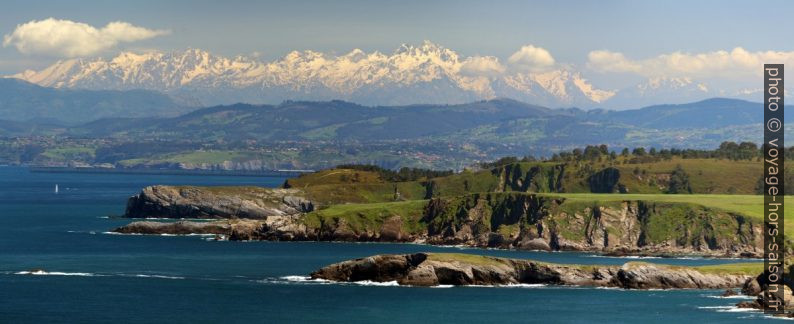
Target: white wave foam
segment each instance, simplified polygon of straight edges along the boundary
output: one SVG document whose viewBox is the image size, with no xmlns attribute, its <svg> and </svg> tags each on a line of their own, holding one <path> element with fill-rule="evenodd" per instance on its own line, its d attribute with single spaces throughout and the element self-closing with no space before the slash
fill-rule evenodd
<svg viewBox="0 0 794 324">
<path fill-rule="evenodd" d="M 757 312 L 758 310 L 750 308 L 741 308 L 734 306 L 699 306 L 698 309 L 707 309 L 714 310 L 718 312 Z"/>
<path fill-rule="evenodd" d="M 185 277 L 176 276 L 156 275 L 136 274 L 135 277 L 144 278 L 150 278 L 169 279 L 174 279 L 178 280 L 185 279 Z"/>
<path fill-rule="evenodd" d="M 364 280 L 360 281 L 356 281 L 352 282 L 354 284 L 364 286 L 400 286 L 398 282 L 397 281 L 379 282 L 368 280 Z"/>
<path fill-rule="evenodd" d="M 461 287 L 465 287 L 486 288 L 535 288 L 546 287 L 549 285 L 545 284 L 529 284 L 517 283 L 519 284 L 515 284 L 493 285 L 461 285 Z"/>
<path fill-rule="evenodd" d="M 509 285 L 496 286 L 496 287 L 500 287 L 519 288 L 533 288 L 546 287 L 549 285 L 545 284 L 507 284 Z"/>
<path fill-rule="evenodd" d="M 108 276 L 122 276 L 126 277 L 149 278 L 172 279 L 186 279 L 183 277 L 177 276 L 173 276 L 150 274 L 101 274 L 82 272 L 65 272 L 37 270 L 32 270 L 30 271 L 22 271 L 14 272 L 14 274 L 21 275 L 51 276 L 85 276 L 89 277 L 94 276 L 99 276 L 103 277 Z"/>
<path fill-rule="evenodd" d="M 280 277 L 276 281 L 265 279 L 264 282 L 281 282 L 302 283 L 332 283 L 334 282 L 329 280 L 323 279 L 312 279 L 311 277 L 305 276 L 293 275 L 288 276 L 284 276 Z"/>
<path fill-rule="evenodd" d="M 794 318 L 786 317 L 777 316 L 769 315 L 764 315 L 763 318 L 769 319 L 786 320 L 794 320 Z"/>
<path fill-rule="evenodd" d="M 700 256 L 672 256 L 668 257 L 652 256 L 639 256 L 635 255 L 621 256 L 614 256 L 604 255 L 593 254 L 589 255 L 585 255 L 585 257 L 598 258 L 605 258 L 628 259 L 658 259 L 681 260 L 744 260 L 748 261 L 757 260 L 764 260 L 757 258 L 730 257 L 722 257 Z"/>
<path fill-rule="evenodd" d="M 396 281 L 379 282 L 370 280 L 365 280 L 349 282 L 341 282 L 322 279 L 311 279 L 311 277 L 296 275 L 292 275 L 290 276 L 282 276 L 275 280 L 270 278 L 258 281 L 265 283 L 309 283 L 330 284 L 351 285 L 369 286 L 392 287 L 403 286 L 407 287 L 409 285 L 401 285 Z M 492 285 L 472 285 L 460 286 L 463 287 L 503 288 L 536 288 L 547 287 L 547 284 L 520 284 Z M 454 285 L 435 285 L 428 288 L 450 288 L 457 287 Z"/>
<path fill-rule="evenodd" d="M 435 245 L 436 247 L 445 248 L 466 249 L 475 249 L 471 247 L 466 245 L 459 244 L 457 245 Z"/>
<path fill-rule="evenodd" d="M 125 233 L 113 232 L 107 231 L 105 232 L 101 232 L 101 234 L 110 235 L 142 235 L 144 234 L 136 233 Z"/>
<path fill-rule="evenodd" d="M 602 255 L 593 254 L 589 255 L 585 255 L 585 257 L 596 258 L 603 258 L 624 259 L 662 259 L 662 257 L 654 256 L 638 256 L 634 255 L 624 256 L 612 256 Z M 677 259 L 675 258 L 668 258 L 671 259 Z"/>
<path fill-rule="evenodd" d="M 705 296 L 709 298 L 726 299 L 746 299 L 751 300 L 756 298 L 757 297 L 742 295 L 735 295 L 731 296 Z"/>
<path fill-rule="evenodd" d="M 166 233 L 162 234 L 155 234 L 133 233 L 129 233 L 109 232 L 102 232 L 102 234 L 113 235 L 138 235 L 159 236 L 170 237 L 189 236 L 212 237 L 213 237 L 217 234 L 198 233 L 178 234 L 170 234 Z"/>
<path fill-rule="evenodd" d="M 339 284 L 352 284 L 364 286 L 400 286 L 396 281 L 383 282 L 379 282 L 368 280 L 359 281 L 351 282 L 339 282 L 323 279 L 312 279 L 311 277 L 295 275 L 291 275 L 289 276 L 282 276 L 275 280 L 271 278 L 260 280 L 258 282 L 269 283 L 305 283 L 326 284 L 330 284 L 334 283 Z"/>
<path fill-rule="evenodd" d="M 44 275 L 61 276 L 100 276 L 93 273 L 73 272 L 50 272 L 42 270 L 35 270 L 31 271 L 22 271 L 16 272 L 13 274 L 22 275 L 39 275 L 46 276 Z"/>
<path fill-rule="evenodd" d="M 136 217 L 124 217 L 124 219 L 133 220 L 149 220 L 153 221 L 157 220 L 176 221 L 181 221 L 204 222 L 208 222 L 220 220 L 222 219 L 213 219 L 191 218 L 175 218 L 153 217 L 142 217 L 144 218 Z"/>
</svg>

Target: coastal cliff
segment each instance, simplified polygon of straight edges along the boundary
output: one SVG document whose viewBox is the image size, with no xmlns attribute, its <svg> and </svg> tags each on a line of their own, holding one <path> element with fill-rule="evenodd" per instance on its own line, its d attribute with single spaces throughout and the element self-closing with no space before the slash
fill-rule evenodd
<svg viewBox="0 0 794 324">
<path fill-rule="evenodd" d="M 462 244 L 474 246 L 542 250 L 599 251 L 615 254 L 697 254 L 708 255 L 759 256 L 762 251 L 761 228 L 757 222 L 745 216 L 695 204 L 641 200 L 622 200 L 600 201 L 584 199 L 575 199 L 544 195 L 516 193 L 487 193 L 429 200 L 422 219 L 428 224 L 428 242 L 438 244 Z"/>
<path fill-rule="evenodd" d="M 312 202 L 302 197 L 303 191 L 296 189 L 269 189 L 258 187 L 204 187 L 182 186 L 149 186 L 128 200 L 124 217 L 135 218 L 237 218 L 262 219 L 272 216 L 279 216 L 303 213 L 315 210 Z"/>
<path fill-rule="evenodd" d="M 761 228 L 755 220 L 738 214 L 694 204 L 637 200 L 621 200 L 601 201 L 567 198 L 550 195 L 513 192 L 475 194 L 419 200 L 364 204 L 340 204 L 317 209 L 312 201 L 303 197 L 300 189 L 270 189 L 249 187 L 219 188 L 154 186 L 145 188 L 141 193 L 130 198 L 127 209 L 126 217 L 223 218 L 256 221 L 234 231 L 226 221 L 193 223 L 185 222 L 163 226 L 151 223 L 135 222 L 114 230 L 121 233 L 182 234 L 189 232 L 222 234 L 244 240 L 302 240 L 407 242 L 511 249 L 589 251 L 619 255 L 671 255 L 690 254 L 714 256 L 759 257 L 762 251 Z"/>
<path fill-rule="evenodd" d="M 684 288 L 713 289 L 736 288 L 741 287 L 754 277 L 740 271 L 736 272 L 712 273 L 705 269 L 694 267 L 682 267 L 636 262 L 627 263 L 621 266 L 579 265 L 556 264 L 520 259 L 511 259 L 465 254 L 431 253 L 418 253 L 405 255 L 379 255 L 337 263 L 322 268 L 312 273 L 310 278 L 346 282 L 364 281 L 385 282 L 396 281 L 399 285 L 423 286 L 454 285 L 458 286 L 473 285 L 501 285 L 534 284 L 567 285 L 601 287 L 613 287 L 629 289 L 679 289 Z"/>
</svg>

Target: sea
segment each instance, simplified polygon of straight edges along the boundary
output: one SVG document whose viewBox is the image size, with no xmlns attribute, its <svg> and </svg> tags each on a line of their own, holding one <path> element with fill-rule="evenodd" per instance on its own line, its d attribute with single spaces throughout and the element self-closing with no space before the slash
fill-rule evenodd
<svg viewBox="0 0 794 324">
<path fill-rule="evenodd" d="M 156 184 L 218 186 L 240 185 L 279 186 L 286 179 L 277 177 L 61 173 L 35 173 L 23 167 L 0 167 L 0 323 L 13 323 L 351 323 L 746 323 L 773 320 L 758 312 L 738 309 L 732 306 L 747 297 L 722 298 L 720 290 L 634 290 L 528 285 L 493 287 L 401 287 L 391 283 L 338 283 L 308 280 L 308 275 L 314 270 L 335 262 L 384 253 L 443 252 L 468 253 L 576 264 L 622 264 L 635 258 L 604 257 L 589 253 L 515 251 L 405 244 L 302 242 L 247 242 L 213 241 L 201 236 L 120 235 L 109 233 L 112 229 L 131 221 L 121 218 L 128 198 L 147 186 Z M 731 259 L 692 258 L 646 258 L 641 260 L 668 264 L 695 265 L 747 261 Z"/>
</svg>

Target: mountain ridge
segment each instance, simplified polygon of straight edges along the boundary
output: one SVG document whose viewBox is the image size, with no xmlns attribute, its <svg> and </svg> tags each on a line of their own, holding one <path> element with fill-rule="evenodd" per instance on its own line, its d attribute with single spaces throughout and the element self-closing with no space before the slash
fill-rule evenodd
<svg viewBox="0 0 794 324">
<path fill-rule="evenodd" d="M 735 99 L 716 98 L 687 104 L 651 106 L 634 110 L 617 111 L 605 110 L 585 111 L 577 108 L 554 109 L 509 99 L 486 100 L 456 105 L 367 106 L 339 100 L 323 102 L 311 101 L 286 101 L 277 105 L 254 105 L 242 103 L 201 108 L 183 115 L 167 118 L 125 118 L 103 119 L 72 128 L 70 133 L 95 136 L 137 136 L 152 138 L 180 134 L 181 138 L 239 140 L 249 139 L 264 140 L 295 140 L 318 141 L 330 140 L 353 141 L 434 139 L 438 140 L 501 143 L 543 143 L 567 146 L 585 144 L 594 141 L 625 145 L 639 134 L 650 134 L 645 140 L 650 145 L 659 144 L 668 136 L 682 140 L 711 133 L 708 142 L 696 146 L 714 146 L 719 139 L 739 141 L 756 139 L 747 137 L 750 128 L 762 121 L 762 104 Z"/>
<path fill-rule="evenodd" d="M 149 90 L 91 90 L 48 88 L 14 78 L 0 78 L 0 114 L 4 120 L 23 122 L 47 121 L 56 124 L 69 124 L 74 125 L 98 119 L 112 117 L 142 117 L 157 116 L 164 117 L 178 115 L 193 109 L 160 92 Z"/>
<path fill-rule="evenodd" d="M 571 66 L 558 66 L 540 70 L 527 70 L 505 65 L 497 58 L 489 56 L 463 56 L 450 49 L 426 41 L 418 46 L 403 44 L 391 53 L 367 52 L 358 49 L 336 56 L 309 50 L 292 52 L 270 62 L 244 56 L 229 58 L 215 55 L 199 49 L 190 49 L 182 51 L 137 53 L 123 52 L 112 58 L 72 59 L 59 61 L 40 71 L 30 70 L 11 76 L 44 86 L 64 88 L 128 90 L 133 89 L 158 90 L 179 98 L 193 98 L 204 106 L 235 103 L 239 101 L 257 104 L 280 102 L 286 100 L 308 100 L 321 101 L 340 99 L 368 105 L 404 105 L 416 103 L 452 104 L 506 97 L 550 107 L 578 107 L 586 109 L 601 107 L 624 108 L 668 101 L 680 97 L 690 101 L 718 95 L 703 84 L 687 78 L 652 79 L 631 89 L 619 90 L 602 89 L 592 84 Z"/>
</svg>

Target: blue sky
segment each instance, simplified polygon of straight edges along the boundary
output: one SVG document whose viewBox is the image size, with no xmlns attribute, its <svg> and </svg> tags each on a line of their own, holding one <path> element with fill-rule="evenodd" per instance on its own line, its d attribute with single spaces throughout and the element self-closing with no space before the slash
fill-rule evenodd
<svg viewBox="0 0 794 324">
<path fill-rule="evenodd" d="M 79 56 L 111 56 L 121 50 L 176 50 L 195 47 L 226 56 L 259 54 L 262 60 L 274 60 L 293 50 L 309 49 L 329 53 L 344 54 L 355 48 L 390 53 L 402 43 L 420 44 L 425 39 L 452 49 L 465 56 L 494 56 L 504 61 L 523 46 L 530 44 L 548 51 L 558 63 L 591 68 L 588 77 L 597 81 L 648 76 L 630 62 L 646 65 L 660 64 L 661 56 L 679 52 L 693 56 L 741 48 L 751 54 L 772 51 L 789 53 L 794 51 L 790 33 L 794 28 L 794 1 L 448 1 L 97 1 L 3 1 L 0 13 L 0 33 L 10 37 L 19 24 L 51 17 L 86 24 L 98 28 L 115 21 L 123 21 L 137 27 L 168 32 L 127 42 L 120 42 L 95 53 Z M 21 36 L 0 47 L 0 74 L 16 73 L 29 68 L 41 68 L 64 56 L 52 50 L 22 52 L 16 47 Z M 593 63 L 593 51 L 604 51 L 597 57 L 612 60 L 624 60 L 619 67 L 602 61 L 596 68 Z M 713 71 L 707 77 L 718 78 Z"/>
</svg>

